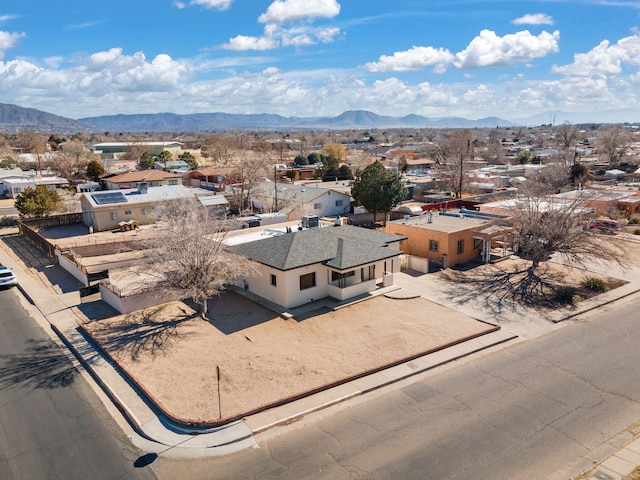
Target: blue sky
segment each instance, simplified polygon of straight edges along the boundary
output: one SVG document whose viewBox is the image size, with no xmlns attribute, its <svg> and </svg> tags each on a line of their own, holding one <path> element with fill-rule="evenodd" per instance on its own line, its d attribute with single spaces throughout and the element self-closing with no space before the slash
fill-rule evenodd
<svg viewBox="0 0 640 480">
<path fill-rule="evenodd" d="M 458 116 L 473 119 L 494 116 L 510 120 L 557 114 L 556 121 L 640 121 L 640 0 L 556 0 L 534 1 L 510 0 L 341 0 L 113 0 L 109 2 L 23 0 L 0 6 L 0 102 L 30 107 L 73 118 L 123 113 L 273 113 L 288 116 L 334 116 L 346 110 L 363 109 L 383 115 L 401 116 L 412 113 L 433 117 Z"/>
</svg>

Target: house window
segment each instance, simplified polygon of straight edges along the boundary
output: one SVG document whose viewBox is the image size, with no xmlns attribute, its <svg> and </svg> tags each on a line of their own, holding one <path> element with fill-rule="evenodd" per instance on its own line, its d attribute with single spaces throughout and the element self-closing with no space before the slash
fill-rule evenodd
<svg viewBox="0 0 640 480">
<path fill-rule="evenodd" d="M 475 240 L 474 238 L 474 249 L 482 249 L 483 247 L 483 243 L 482 239 L 480 239 L 476 238 Z"/>
<path fill-rule="evenodd" d="M 125 210 L 124 214 L 127 215 L 131 215 L 131 210 Z"/>
<path fill-rule="evenodd" d="M 270 284 L 273 286 L 277 286 L 277 280 L 276 275 L 272 274 L 270 276 Z"/>
<path fill-rule="evenodd" d="M 114 211 L 115 212 L 110 212 L 110 218 L 113 222 L 114 221 L 118 220 L 118 213 Z"/>
<path fill-rule="evenodd" d="M 464 239 L 461 239 L 457 241 L 457 254 L 462 254 L 464 251 Z"/>
<path fill-rule="evenodd" d="M 315 287 L 316 285 L 316 276 L 315 272 L 312 272 L 307 274 L 303 275 L 300 276 L 300 290 L 303 290 Z"/>
<path fill-rule="evenodd" d="M 338 207 L 344 206 L 343 205 L 343 199 L 339 199 L 341 200 L 336 200 L 335 202 L 335 206 Z"/>
<path fill-rule="evenodd" d="M 178 179 L 169 179 L 168 184 L 171 185 L 178 185 Z"/>
<path fill-rule="evenodd" d="M 141 211 L 142 215 L 148 215 L 149 213 L 149 209 L 147 208 L 142 208 Z"/>
<path fill-rule="evenodd" d="M 429 250 L 437 252 L 439 249 L 439 244 L 437 240 L 429 240 Z"/>
<path fill-rule="evenodd" d="M 332 270 L 331 278 L 332 282 L 334 282 L 342 278 L 346 278 L 350 277 L 355 276 L 355 271 L 350 271 L 345 273 L 341 273 L 333 271 Z"/>
<path fill-rule="evenodd" d="M 314 203 L 313 208 L 315 210 L 320 210 L 322 208 L 322 204 L 320 203 Z"/>
</svg>

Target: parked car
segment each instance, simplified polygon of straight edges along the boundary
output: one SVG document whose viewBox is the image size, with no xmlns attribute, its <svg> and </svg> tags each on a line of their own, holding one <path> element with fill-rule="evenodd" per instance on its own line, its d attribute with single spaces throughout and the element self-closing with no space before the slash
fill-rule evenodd
<svg viewBox="0 0 640 480">
<path fill-rule="evenodd" d="M 591 220 L 588 225 L 588 229 L 593 230 L 597 230 L 603 233 L 614 234 L 620 232 L 622 228 L 620 223 L 614 220 L 604 219 Z"/>
<path fill-rule="evenodd" d="M 0 266 L 0 287 L 10 287 L 15 286 L 19 283 L 13 271 L 8 267 L 4 266 Z"/>
</svg>

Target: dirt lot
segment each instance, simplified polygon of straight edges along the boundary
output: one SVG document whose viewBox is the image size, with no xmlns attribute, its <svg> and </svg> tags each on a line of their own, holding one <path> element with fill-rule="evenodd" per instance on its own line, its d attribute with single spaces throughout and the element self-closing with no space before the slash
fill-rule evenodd
<svg viewBox="0 0 640 480">
<path fill-rule="evenodd" d="M 88 322 L 85 327 L 113 357 L 135 378 L 139 379 L 153 398 L 174 416 L 187 420 L 215 421 L 221 418 L 232 417 L 265 405 L 354 376 L 461 339 L 482 334 L 494 327 L 421 298 L 401 299 L 377 297 L 334 311 L 317 311 L 302 318 L 285 320 L 236 293 L 228 292 L 211 302 L 210 322 L 202 320 L 186 304 L 175 302 L 131 314 Z M 219 405 L 217 383 L 217 368 L 221 371 Z"/>
</svg>

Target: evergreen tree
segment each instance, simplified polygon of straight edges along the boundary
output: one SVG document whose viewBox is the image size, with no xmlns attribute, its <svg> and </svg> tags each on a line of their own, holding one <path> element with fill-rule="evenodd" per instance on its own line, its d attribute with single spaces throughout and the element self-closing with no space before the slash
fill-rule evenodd
<svg viewBox="0 0 640 480">
<path fill-rule="evenodd" d="M 142 170 L 146 170 L 151 169 L 153 168 L 155 164 L 155 159 L 148 153 L 150 152 L 144 152 L 141 156 L 139 162 L 139 169 Z"/>
<path fill-rule="evenodd" d="M 15 202 L 15 208 L 19 211 L 21 215 L 26 216 L 41 217 L 49 215 L 58 209 L 62 202 L 61 198 L 57 192 L 53 190 L 49 190 L 46 186 L 40 185 L 34 189 L 30 188 L 26 188 L 23 193 L 18 195 Z"/>
<path fill-rule="evenodd" d="M 94 159 L 90 161 L 87 165 L 86 170 L 86 176 L 90 179 L 97 182 L 101 176 L 105 173 L 105 169 L 100 161 Z"/>
<path fill-rule="evenodd" d="M 374 224 L 376 220 L 377 213 L 385 213 L 391 210 L 392 206 L 406 198 L 408 192 L 406 188 L 402 183 L 398 175 L 388 170 L 378 161 L 377 161 L 367 167 L 359 174 L 354 183 L 351 193 L 355 200 L 362 204 L 374 217 Z"/>
</svg>

